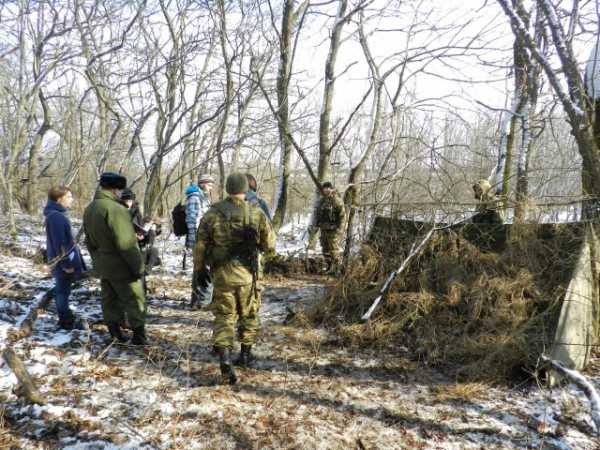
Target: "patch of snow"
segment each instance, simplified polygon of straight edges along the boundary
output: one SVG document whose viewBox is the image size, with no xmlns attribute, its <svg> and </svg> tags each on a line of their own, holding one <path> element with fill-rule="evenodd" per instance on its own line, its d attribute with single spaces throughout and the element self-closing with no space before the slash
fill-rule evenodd
<svg viewBox="0 0 600 450">
<path fill-rule="evenodd" d="M 74 444 L 63 447 L 63 450 L 140 450 L 153 447 L 148 445 L 144 445 L 140 446 L 139 443 L 133 443 L 122 445 L 123 444 L 116 445 L 110 442 L 98 440 L 87 442 L 78 442 Z"/>
<path fill-rule="evenodd" d="M 71 333 L 63 331 L 59 332 L 54 336 L 48 340 L 45 341 L 44 344 L 50 346 L 59 347 L 69 342 L 71 342 L 72 338 L 72 337 Z"/>
</svg>

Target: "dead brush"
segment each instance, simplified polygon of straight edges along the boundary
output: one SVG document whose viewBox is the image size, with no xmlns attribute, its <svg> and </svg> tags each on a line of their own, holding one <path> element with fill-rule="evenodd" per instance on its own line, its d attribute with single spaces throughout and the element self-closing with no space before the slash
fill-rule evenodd
<svg viewBox="0 0 600 450">
<path fill-rule="evenodd" d="M 360 324 L 360 317 L 370 306 L 387 274 L 399 266 L 416 237 L 401 230 L 393 235 L 389 228 L 379 230 L 383 236 L 372 237 L 371 244 L 350 265 L 345 277 L 329 289 L 325 298 L 308 311 L 308 317 L 312 322 L 330 326 L 346 345 L 381 347 L 399 345 L 408 346 L 416 354 L 461 380 L 504 382 L 521 379 L 534 367 L 539 354 L 551 345 L 560 306 L 574 267 L 583 238 L 583 227 L 576 225 L 533 225 L 513 226 L 501 246 L 492 247 L 489 240 L 478 240 L 477 230 L 467 224 L 468 229 L 444 230 L 436 233 L 423 251 L 393 283 L 387 297 L 370 322 Z"/>
<path fill-rule="evenodd" d="M 474 383 L 437 384 L 430 387 L 435 400 L 440 402 L 455 401 L 470 401 L 483 398 L 489 389 L 487 384 L 474 382 Z"/>
<path fill-rule="evenodd" d="M 13 428 L 11 419 L 7 415 L 7 410 L 5 406 L 0 406 L 0 449 L 15 449 L 20 448 L 21 442 L 18 438 L 19 436 L 19 432 Z M 0 400 L 4 400 L 4 398 L 0 398 Z"/>
</svg>

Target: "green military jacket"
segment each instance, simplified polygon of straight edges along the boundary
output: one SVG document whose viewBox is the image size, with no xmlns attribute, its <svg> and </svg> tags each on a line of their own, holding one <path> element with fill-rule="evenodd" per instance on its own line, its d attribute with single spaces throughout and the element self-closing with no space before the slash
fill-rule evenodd
<svg viewBox="0 0 600 450">
<path fill-rule="evenodd" d="M 252 273 L 248 262 L 239 256 L 239 249 L 245 244 L 238 231 L 247 224 L 256 230 L 256 246 L 258 251 L 270 256 L 275 253 L 275 235 L 269 221 L 259 206 L 244 201 L 231 196 L 226 199 L 214 204 L 203 216 L 198 227 L 196 243 L 194 250 L 194 266 L 198 268 L 207 265 L 211 268 L 212 281 L 216 288 L 222 288 L 230 286 L 240 286 L 252 283 Z"/>
<path fill-rule="evenodd" d="M 329 196 L 322 196 L 318 203 L 316 215 L 317 214 L 316 226 L 324 231 L 332 231 L 341 229 L 345 220 L 345 210 L 344 205 L 340 197 L 336 192 Z"/>
<path fill-rule="evenodd" d="M 477 210 L 479 214 L 488 217 L 494 216 L 494 222 L 504 222 L 504 206 L 503 202 L 499 196 L 495 194 L 489 183 L 485 183 L 482 179 L 476 184 L 478 184 L 482 193 L 477 206 Z"/>
<path fill-rule="evenodd" d="M 109 191 L 100 190 L 84 212 L 83 223 L 86 239 L 86 244 L 93 260 L 93 274 L 99 278 L 117 281 L 132 281 L 140 278 L 144 270 L 143 260 L 128 209 Z"/>
</svg>

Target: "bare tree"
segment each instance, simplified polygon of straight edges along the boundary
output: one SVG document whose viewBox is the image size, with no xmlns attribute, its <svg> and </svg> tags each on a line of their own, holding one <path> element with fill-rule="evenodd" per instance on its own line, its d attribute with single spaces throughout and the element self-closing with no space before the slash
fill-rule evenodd
<svg viewBox="0 0 600 450">
<path fill-rule="evenodd" d="M 308 10 L 309 1 L 303 2 L 298 8 L 294 8 L 294 0 L 284 0 L 280 31 L 273 24 L 279 43 L 279 67 L 277 76 L 278 124 L 280 147 L 280 157 L 279 170 L 277 177 L 276 197 L 274 202 L 273 225 L 277 230 L 285 221 L 288 197 L 290 170 L 290 164 L 293 146 L 286 133 L 290 128 L 290 116 L 289 93 L 295 51 L 302 26 Z M 271 8 L 271 18 L 274 23 L 273 12 Z"/>
<path fill-rule="evenodd" d="M 518 38 L 522 40 L 524 48 L 531 52 L 531 57 L 538 62 L 546 75 L 553 90 L 559 99 L 565 111 L 577 144 L 578 151 L 582 158 L 582 185 L 584 195 L 596 199 L 600 194 L 600 157 L 599 148 L 594 135 L 594 109 L 593 104 L 586 92 L 583 80 L 575 54 L 570 36 L 574 32 L 576 25 L 565 27 L 565 22 L 569 23 L 569 15 L 560 15 L 556 4 L 548 0 L 537 0 L 538 11 L 548 30 L 551 42 L 560 63 L 560 71 L 556 71 L 552 66 L 550 60 L 545 57 L 543 50 L 517 12 L 517 9 L 525 9 L 522 0 L 515 1 L 515 7 L 507 0 L 497 0 L 509 19 L 513 31 Z M 588 207 L 584 211 L 587 217 L 596 215 L 593 209 Z M 579 0 L 574 0 L 574 9 L 578 10 L 580 4 Z M 567 90 L 564 89 L 561 78 L 566 82 Z"/>
</svg>

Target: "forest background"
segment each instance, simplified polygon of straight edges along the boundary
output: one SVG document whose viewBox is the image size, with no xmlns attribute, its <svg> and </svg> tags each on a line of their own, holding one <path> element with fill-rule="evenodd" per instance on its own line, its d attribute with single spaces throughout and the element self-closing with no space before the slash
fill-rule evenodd
<svg viewBox="0 0 600 450">
<path fill-rule="evenodd" d="M 220 182 L 214 200 L 223 194 L 224 178 L 233 170 L 252 172 L 259 180 L 260 193 L 272 207 L 276 229 L 287 221 L 304 219 L 312 212 L 322 181 L 332 180 L 342 195 L 349 211 L 348 246 L 365 232 L 375 214 L 390 214 L 443 221 L 454 220 L 475 209 L 470 185 L 480 178 L 490 178 L 504 198 L 512 221 L 578 220 L 582 215 L 581 200 L 598 197 L 600 183 L 600 154 L 595 133 L 596 52 L 599 36 L 599 7 L 596 1 L 502 0 L 493 1 L 309 0 L 193 1 L 189 0 L 22 0 L 0 3 L 0 195 L 2 210 L 12 219 L 16 211 L 39 213 L 49 185 L 65 183 L 73 188 L 78 212 L 91 200 L 100 173 L 108 169 L 126 174 L 147 215 L 166 216 L 182 197 L 185 187 L 201 173 L 212 173 Z"/>
</svg>

